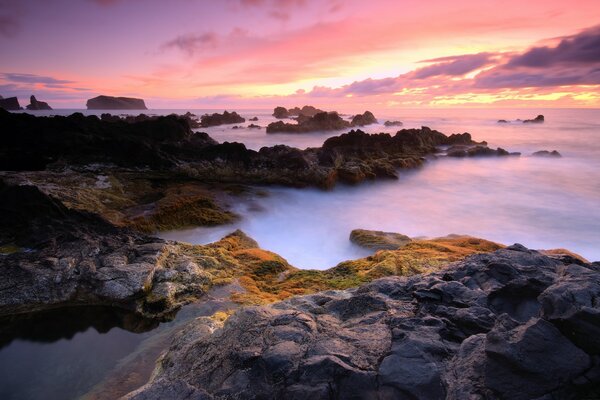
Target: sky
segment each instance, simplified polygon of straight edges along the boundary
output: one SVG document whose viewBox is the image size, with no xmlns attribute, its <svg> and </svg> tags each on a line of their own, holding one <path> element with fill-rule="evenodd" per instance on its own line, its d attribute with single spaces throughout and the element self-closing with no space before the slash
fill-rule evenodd
<svg viewBox="0 0 600 400">
<path fill-rule="evenodd" d="M 500 0 L 369 0 L 0 0 L 0 96 L 17 96 L 24 106 L 31 94 L 57 108 L 84 108 L 86 100 L 101 94 L 144 98 L 149 108 L 271 108 L 276 105 L 293 106 L 308 104 L 342 111 L 426 107 L 600 107 L 600 0 Z"/>
</svg>

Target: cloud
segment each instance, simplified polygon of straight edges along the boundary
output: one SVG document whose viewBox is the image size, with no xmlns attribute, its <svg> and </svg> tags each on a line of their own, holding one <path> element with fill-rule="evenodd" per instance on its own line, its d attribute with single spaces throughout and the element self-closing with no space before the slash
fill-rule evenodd
<svg viewBox="0 0 600 400">
<path fill-rule="evenodd" d="M 435 64 L 418 69 L 412 73 L 412 77 L 416 79 L 424 79 L 429 77 L 442 75 L 449 76 L 461 76 L 493 63 L 494 55 L 493 53 L 483 53 L 462 55 L 451 57 L 446 57 L 422 61 L 420 62 L 435 62 Z"/>
<path fill-rule="evenodd" d="M 52 77 L 36 75 L 35 74 L 13 73 L 0 73 L 0 77 L 4 80 L 17 83 L 41 84 L 50 85 L 63 85 L 75 83 L 74 81 L 57 79 Z"/>
<path fill-rule="evenodd" d="M 534 68 L 547 67 L 566 64 L 596 64 L 600 63 L 600 25 L 583 31 L 580 34 L 567 37 L 561 40 L 558 46 L 552 48 L 547 46 L 541 47 L 535 47 L 521 55 L 515 57 L 507 63 L 507 67 L 532 67 Z"/>
<path fill-rule="evenodd" d="M 213 32 L 206 32 L 199 34 L 191 34 L 181 35 L 165 43 L 160 47 L 165 48 L 176 48 L 186 53 L 191 56 L 201 51 L 215 49 L 219 43 L 219 39 L 217 34 Z"/>
<path fill-rule="evenodd" d="M 564 86 L 579 85 L 600 85 L 600 25 L 584 30 L 576 35 L 563 38 L 556 47 L 534 47 L 521 54 L 514 55 L 505 63 L 482 73 L 477 76 L 475 86 L 479 88 L 514 88 Z"/>
</svg>

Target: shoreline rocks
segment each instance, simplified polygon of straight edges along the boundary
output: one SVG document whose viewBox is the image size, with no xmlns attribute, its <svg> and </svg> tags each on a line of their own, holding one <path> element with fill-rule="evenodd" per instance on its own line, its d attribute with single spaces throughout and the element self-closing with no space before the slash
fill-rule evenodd
<svg viewBox="0 0 600 400">
<path fill-rule="evenodd" d="M 556 150 L 549 151 L 547 150 L 541 150 L 533 153 L 532 152 L 532 156 L 539 157 L 550 157 L 559 158 L 563 156 Z"/>
<path fill-rule="evenodd" d="M 599 392 L 600 346 L 597 342 L 599 306 L 595 300 L 600 294 L 600 264 L 569 264 L 514 244 L 506 249 L 471 256 L 441 271 L 427 275 L 382 278 L 355 289 L 324 292 L 292 299 L 266 306 L 245 308 L 235 313 L 222 324 L 212 325 L 211 330 L 199 329 L 207 322 L 200 320 L 191 323 L 186 333 L 178 336 L 159 364 L 150 383 L 125 397 L 130 400 L 152 400 L 164 397 L 166 389 L 171 397 L 226 398 L 250 399 L 263 397 L 328 399 L 333 398 L 368 398 L 372 397 L 440 399 L 449 398 L 507 398 L 521 400 L 551 396 L 564 399 L 594 397 Z"/>
<path fill-rule="evenodd" d="M 389 127 L 403 126 L 403 123 L 400 121 L 389 121 L 389 120 L 384 122 L 384 126 Z"/>
<path fill-rule="evenodd" d="M 143 99 L 124 97 L 117 97 L 101 95 L 86 101 L 86 106 L 88 110 L 148 110 Z"/>
<path fill-rule="evenodd" d="M 398 233 L 378 231 L 359 229 L 351 230 L 350 237 L 350 241 L 362 247 L 375 250 L 395 250 L 405 246 L 407 244 L 413 240 L 409 237 Z"/>
<path fill-rule="evenodd" d="M 46 102 L 42 102 L 37 100 L 34 95 L 31 95 L 30 100 L 30 104 L 26 106 L 27 111 L 28 110 L 52 110 L 52 108 Z"/>
<path fill-rule="evenodd" d="M 200 121 L 200 127 L 209 127 L 230 124 L 242 123 L 246 121 L 245 118 L 241 117 L 237 112 L 229 112 L 225 110 L 222 114 L 216 113 L 202 115 Z"/>
</svg>

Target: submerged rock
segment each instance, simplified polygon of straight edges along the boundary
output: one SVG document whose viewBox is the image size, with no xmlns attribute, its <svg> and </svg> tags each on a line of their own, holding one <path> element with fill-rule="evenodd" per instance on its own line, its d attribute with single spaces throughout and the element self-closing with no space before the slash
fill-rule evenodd
<svg viewBox="0 0 600 400">
<path fill-rule="evenodd" d="M 537 151 L 533 153 L 532 152 L 532 156 L 541 157 L 557 157 L 555 158 L 562 157 L 562 156 L 559 152 L 555 150 L 551 151 L 545 150 L 540 150 L 542 151 Z"/>
<path fill-rule="evenodd" d="M 389 127 L 401 126 L 404 124 L 400 121 L 389 121 L 389 120 L 384 122 L 384 126 Z"/>
<path fill-rule="evenodd" d="M 397 233 L 378 231 L 359 229 L 351 230 L 350 237 L 350 241 L 362 247 L 377 250 L 395 250 L 400 248 L 411 242 L 411 238 L 405 235 Z"/>
<path fill-rule="evenodd" d="M 216 113 L 210 114 L 206 114 L 201 117 L 200 123 L 201 127 L 208 127 L 221 125 L 228 124 L 232 124 L 241 123 L 245 122 L 245 119 L 235 112 L 224 111 L 222 114 Z"/>
<path fill-rule="evenodd" d="M 326 131 L 346 129 L 350 127 L 350 123 L 342 119 L 337 112 L 320 112 L 311 117 L 307 116 L 300 118 L 296 124 L 288 123 L 281 121 L 274 122 L 269 124 L 266 131 L 268 133 L 302 133 L 318 131 Z"/>
<path fill-rule="evenodd" d="M 498 123 L 509 123 L 507 120 L 501 119 L 496 122 Z"/>
<path fill-rule="evenodd" d="M 544 115 L 538 115 L 537 117 L 533 119 L 529 119 L 523 120 L 523 123 L 543 123 L 545 120 Z"/>
<path fill-rule="evenodd" d="M 37 100 L 34 95 L 31 95 L 30 100 L 30 104 L 26 106 L 27 110 L 52 110 L 52 108 L 46 102 L 42 102 Z"/>
<path fill-rule="evenodd" d="M 457 145 L 449 148 L 445 154 L 449 157 L 454 157 L 458 158 L 465 157 L 478 157 L 501 156 L 519 156 L 521 153 L 515 152 L 510 153 L 504 149 L 500 148 L 495 149 L 489 148 L 486 146 L 471 146 Z"/>
<path fill-rule="evenodd" d="M 123 97 L 117 97 L 101 95 L 94 98 L 87 100 L 86 107 L 91 110 L 146 110 L 147 108 L 143 99 Z"/>
<path fill-rule="evenodd" d="M 17 97 L 13 97 L 5 98 L 0 97 L 0 109 L 2 109 L 10 111 L 21 110 L 22 108 L 19 103 Z"/>
<path fill-rule="evenodd" d="M 595 265 L 571 265 L 517 245 L 493 253 L 474 255 L 439 272 L 407 278 L 391 277 L 377 280 L 356 289 L 325 292 L 291 299 L 268 306 L 245 308 L 232 315 L 221 327 L 213 325 L 210 330 L 197 328 L 207 323 L 204 319 L 192 322 L 186 332 L 176 337 L 171 349 L 164 355 L 150 383 L 125 398 L 132 400 L 162 399 L 166 392 L 173 398 L 309 398 L 316 399 L 347 398 L 405 398 L 424 399 L 507 398 L 520 400 L 549 397 L 565 399 L 595 398 L 600 387 L 597 373 L 600 369 L 598 318 L 600 311 L 596 298 L 600 295 L 600 273 Z"/>
</svg>

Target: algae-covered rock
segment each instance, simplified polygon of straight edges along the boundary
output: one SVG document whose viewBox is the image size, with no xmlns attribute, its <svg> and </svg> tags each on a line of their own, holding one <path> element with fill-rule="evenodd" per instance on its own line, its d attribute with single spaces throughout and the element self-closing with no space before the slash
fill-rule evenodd
<svg viewBox="0 0 600 400">
<path fill-rule="evenodd" d="M 411 238 L 405 235 L 397 233 L 378 231 L 359 229 L 355 229 L 350 234 L 350 241 L 362 247 L 377 250 L 395 250 L 404 246 L 410 242 Z"/>
</svg>

